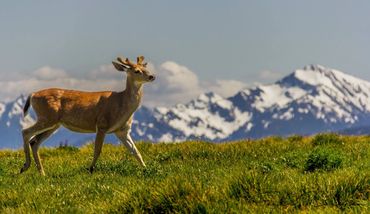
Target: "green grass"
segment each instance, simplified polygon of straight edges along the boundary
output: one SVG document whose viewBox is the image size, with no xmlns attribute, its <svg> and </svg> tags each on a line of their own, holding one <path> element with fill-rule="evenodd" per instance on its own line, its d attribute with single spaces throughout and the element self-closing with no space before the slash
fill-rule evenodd
<svg viewBox="0 0 370 214">
<path fill-rule="evenodd" d="M 62 212 L 67 213 L 219 213 L 311 212 L 328 213 L 344 212 L 370 213 L 370 137 L 352 137 L 328 135 L 323 134 L 312 138 L 295 136 L 286 139 L 274 137 L 253 141 L 242 141 L 219 144 L 200 142 L 187 142 L 175 144 L 161 144 L 141 143 L 137 145 L 147 164 L 147 168 L 141 168 L 132 155 L 123 147 L 105 144 L 95 172 L 91 174 L 86 170 L 92 158 L 93 146 L 89 145 L 80 149 L 68 147 L 52 149 L 42 148 L 40 152 L 47 177 L 40 176 L 34 165 L 24 174 L 18 174 L 24 160 L 23 151 L 0 151 L 0 213 L 25 213 L 29 212 L 46 213 Z"/>
</svg>

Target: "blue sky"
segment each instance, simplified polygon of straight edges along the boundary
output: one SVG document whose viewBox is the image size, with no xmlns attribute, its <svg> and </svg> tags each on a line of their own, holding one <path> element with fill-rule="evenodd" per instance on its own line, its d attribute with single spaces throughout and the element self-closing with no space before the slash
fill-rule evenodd
<svg viewBox="0 0 370 214">
<path fill-rule="evenodd" d="M 90 79 L 92 72 L 100 69 L 118 55 L 133 57 L 143 53 L 157 70 L 165 69 L 161 65 L 170 60 L 192 73 L 202 87 L 217 87 L 216 81 L 239 81 L 246 84 L 257 82 L 272 82 L 296 69 L 312 63 L 331 67 L 370 81 L 370 26 L 370 1 L 319 0 L 305 1 L 288 0 L 282 1 L 192 1 L 176 1 L 172 0 L 160 1 L 70 1 L 65 1 L 12 1 L 2 2 L 0 9 L 0 82 L 20 80 L 26 77 L 36 78 L 38 70 L 47 68 L 57 74 L 55 78 L 68 76 L 77 79 Z M 8 99 L 10 95 L 3 92 L 0 97 Z"/>
</svg>

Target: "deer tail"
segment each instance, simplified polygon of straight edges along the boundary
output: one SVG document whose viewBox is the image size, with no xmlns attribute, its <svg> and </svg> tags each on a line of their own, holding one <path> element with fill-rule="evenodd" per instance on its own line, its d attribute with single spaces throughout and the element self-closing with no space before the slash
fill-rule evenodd
<svg viewBox="0 0 370 214">
<path fill-rule="evenodd" d="M 31 96 L 32 95 L 29 95 L 24 106 L 23 111 L 23 115 L 26 116 L 28 112 L 30 106 Z"/>
</svg>

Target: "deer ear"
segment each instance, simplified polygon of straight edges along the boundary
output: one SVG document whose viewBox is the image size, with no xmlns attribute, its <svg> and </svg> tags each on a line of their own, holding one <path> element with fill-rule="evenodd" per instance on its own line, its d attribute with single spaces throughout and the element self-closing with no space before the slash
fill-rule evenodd
<svg viewBox="0 0 370 214">
<path fill-rule="evenodd" d="M 125 71 L 129 68 L 128 67 L 118 62 L 112 61 L 112 63 L 117 70 L 120 71 Z"/>
</svg>

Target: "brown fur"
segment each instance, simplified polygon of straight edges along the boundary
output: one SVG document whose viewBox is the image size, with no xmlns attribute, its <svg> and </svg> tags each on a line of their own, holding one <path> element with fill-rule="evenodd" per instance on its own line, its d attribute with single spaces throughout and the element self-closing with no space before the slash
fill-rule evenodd
<svg viewBox="0 0 370 214">
<path fill-rule="evenodd" d="M 22 131 L 24 142 L 24 149 L 26 161 L 20 172 L 23 172 L 29 168 L 31 159 L 30 156 L 30 141 L 36 165 L 41 174 L 45 174 L 38 154 L 38 148 L 42 142 L 61 126 L 76 132 L 87 133 L 97 133 L 94 151 L 94 158 L 89 170 L 92 171 L 100 154 L 105 135 L 113 132 L 122 142 L 135 156 L 140 163 L 144 166 L 146 166 L 139 152 L 136 148 L 129 134 L 131 126 L 133 114 L 140 104 L 143 93 L 142 86 L 145 82 L 149 82 L 155 79 L 153 75 L 145 68 L 146 64 L 142 64 L 144 57 L 138 57 L 137 64 L 134 64 L 127 59 L 124 62 L 121 58 L 117 58 L 119 62 L 112 62 L 117 70 L 127 72 L 126 90 L 119 92 L 106 91 L 96 92 L 88 92 L 55 88 L 47 89 L 32 93 L 28 99 L 37 116 L 37 122 L 32 126 Z M 23 111 L 27 112 L 28 107 L 26 105 Z"/>
</svg>

